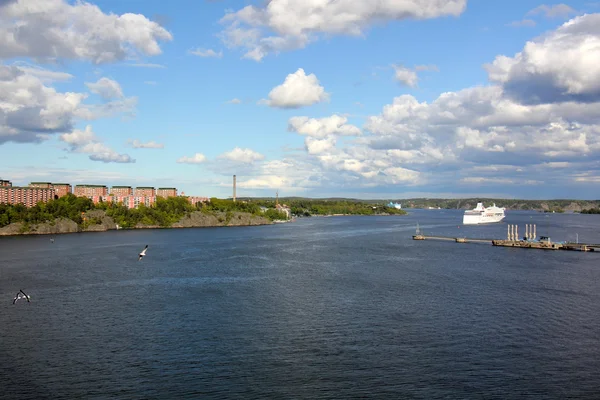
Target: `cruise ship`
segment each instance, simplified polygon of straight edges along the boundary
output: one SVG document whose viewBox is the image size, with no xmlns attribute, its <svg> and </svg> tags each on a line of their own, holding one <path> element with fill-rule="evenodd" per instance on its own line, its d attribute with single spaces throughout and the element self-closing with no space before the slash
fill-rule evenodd
<svg viewBox="0 0 600 400">
<path fill-rule="evenodd" d="M 475 209 L 465 211 L 463 217 L 463 224 L 466 225 L 482 224 L 499 222 L 505 218 L 505 208 L 500 208 L 493 204 L 493 206 L 485 208 L 482 203 L 478 203 Z"/>
</svg>

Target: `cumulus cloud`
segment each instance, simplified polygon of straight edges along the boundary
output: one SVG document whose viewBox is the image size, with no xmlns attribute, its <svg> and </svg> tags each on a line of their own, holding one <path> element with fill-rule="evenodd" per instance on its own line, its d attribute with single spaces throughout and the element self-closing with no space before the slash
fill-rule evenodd
<svg viewBox="0 0 600 400">
<path fill-rule="evenodd" d="M 264 160 L 265 156 L 253 150 L 246 148 L 243 149 L 236 146 L 232 151 L 226 152 L 219 156 L 219 158 L 227 160 L 234 162 L 246 163 L 250 164 L 257 161 Z"/>
<path fill-rule="evenodd" d="M 29 57 L 42 60 L 69 59 L 77 59 L 88 60 L 98 64 L 122 60 L 129 56 L 135 56 L 139 54 L 152 56 L 162 53 L 158 42 L 172 40 L 172 35 L 157 23 L 147 19 L 144 15 L 128 13 L 120 15 L 106 14 L 97 6 L 89 3 L 79 2 L 71 4 L 65 0 L 48 0 L 36 2 L 22 0 L 5 3 L 2 7 L 0 14 L 0 58 Z"/>
<path fill-rule="evenodd" d="M 90 90 L 91 92 L 100 96 L 106 100 L 107 100 L 125 97 L 123 95 L 122 89 L 119 83 L 106 77 L 102 77 L 96 83 L 86 83 L 86 85 Z"/>
<path fill-rule="evenodd" d="M 299 108 L 305 106 L 309 106 L 318 103 L 328 101 L 330 96 L 320 84 L 315 74 L 306 75 L 305 71 L 300 67 L 296 72 L 288 75 L 283 83 L 277 86 L 270 91 L 268 100 L 261 101 L 272 107 L 283 108 Z"/>
<path fill-rule="evenodd" d="M 400 83 L 406 86 L 411 87 L 417 87 L 418 77 L 417 73 L 413 70 L 402 66 L 394 66 L 395 72 L 395 79 Z"/>
<path fill-rule="evenodd" d="M 288 126 L 288 131 L 294 132 L 309 136 L 316 138 L 324 138 L 330 135 L 337 135 L 356 136 L 361 134 L 360 128 L 347 123 L 347 118 L 336 114 L 332 115 L 333 116 L 322 118 L 310 118 L 305 116 L 293 117 L 289 119 Z"/>
<path fill-rule="evenodd" d="M 417 72 L 428 71 L 434 71 L 438 72 L 439 70 L 436 65 L 418 65 L 413 68 L 409 68 L 402 65 L 393 65 L 393 67 L 395 72 L 394 77 L 396 81 L 405 86 L 413 88 L 418 86 L 419 77 Z"/>
<path fill-rule="evenodd" d="M 226 26 L 221 35 L 223 42 L 230 47 L 241 47 L 247 49 L 244 57 L 259 61 L 268 54 L 301 48 L 325 35 L 350 35 L 355 36 L 364 35 L 366 29 L 374 24 L 409 19 L 428 19 L 449 16 L 458 16 L 465 10 L 467 0 L 412 0 L 399 2 L 395 0 L 383 0 L 375 2 L 366 2 L 362 0 L 315 0 L 308 2 L 304 0 L 270 0 L 263 6 L 247 6 L 237 11 L 228 12 L 220 21 Z"/>
<path fill-rule="evenodd" d="M 158 143 L 151 141 L 144 143 L 136 139 L 132 140 L 127 141 L 132 145 L 133 148 L 148 149 L 160 149 L 164 148 L 164 144 Z"/>
<path fill-rule="evenodd" d="M 86 98 L 86 94 L 73 92 L 59 93 L 53 88 L 45 85 L 43 79 L 47 80 L 51 75 L 40 76 L 40 70 L 36 70 L 33 74 L 29 71 L 16 66 L 8 66 L 0 64 L 0 144 L 7 141 L 22 142 L 37 142 L 46 138 L 45 134 L 68 132 L 73 129 L 73 122 L 82 106 L 82 102 Z"/>
<path fill-rule="evenodd" d="M 589 14 L 572 19 L 557 29 L 535 40 L 527 42 L 523 50 L 512 57 L 499 56 L 490 64 L 486 66 L 491 81 L 501 84 L 509 95 L 522 103 L 533 104 L 573 101 L 584 102 L 594 102 L 600 100 L 600 64 L 596 60 L 600 59 L 600 14 Z"/>
<path fill-rule="evenodd" d="M 95 161 L 99 161 L 107 163 L 135 163 L 135 159 L 132 159 L 128 154 L 120 154 L 115 151 L 104 144 L 98 139 L 92 130 L 91 126 L 88 124 L 84 130 L 75 129 L 70 133 L 60 135 L 60 140 L 68 144 L 70 152 L 89 154 L 89 159 Z"/>
<path fill-rule="evenodd" d="M 241 104 L 242 102 L 241 100 L 237 98 L 233 98 L 233 99 L 226 102 L 229 104 Z"/>
<path fill-rule="evenodd" d="M 309 137 L 305 138 L 305 144 L 308 154 L 314 155 L 326 153 L 331 152 L 334 148 L 336 144 L 336 137 L 331 136 L 324 139 L 320 139 L 313 137 Z"/>
<path fill-rule="evenodd" d="M 200 164 L 206 161 L 206 156 L 201 153 L 195 153 L 194 155 L 190 157 L 188 156 L 184 156 L 178 159 L 176 163 L 195 164 Z"/>
<path fill-rule="evenodd" d="M 600 99 L 564 95 L 550 98 L 542 97 L 537 86 L 529 88 L 531 93 L 546 101 L 530 102 L 511 91 L 510 83 L 513 76 L 502 69 L 493 71 L 488 64 L 491 84 L 443 93 L 431 102 L 420 101 L 412 95 L 399 95 L 378 114 L 367 118 L 361 135 L 351 141 L 337 142 L 336 128 L 347 121 L 339 119 L 336 124 L 325 124 L 318 119 L 295 117 L 288 121 L 288 130 L 305 136 L 305 157 L 320 171 L 319 180 L 328 187 L 363 188 L 397 185 L 415 188 L 424 186 L 447 192 L 472 191 L 474 187 L 486 187 L 486 191 L 504 184 L 526 190 L 523 186 L 570 187 L 578 183 L 597 182 L 600 175 Z M 598 83 L 589 77 L 595 76 L 596 64 L 586 59 L 588 53 L 574 51 L 595 43 L 596 19 L 585 16 L 576 18 L 540 39 L 539 44 L 547 47 L 556 40 L 568 40 L 573 56 L 566 56 L 573 67 L 590 65 L 579 74 L 565 67 L 562 75 L 556 74 L 555 83 L 563 79 L 582 93 L 592 93 Z M 532 75 L 546 70 L 554 73 L 552 62 L 545 63 L 543 58 L 531 56 L 532 64 L 520 68 Z M 559 169 L 561 175 L 548 178 L 548 169 Z M 507 58 L 509 67 L 521 58 Z M 506 61 L 501 55 L 495 60 Z"/>
<path fill-rule="evenodd" d="M 196 49 L 192 49 L 187 53 L 194 55 L 205 58 L 222 58 L 223 54 L 223 52 L 222 51 L 216 52 L 215 50 L 211 49 L 204 49 L 198 48 Z"/>
</svg>

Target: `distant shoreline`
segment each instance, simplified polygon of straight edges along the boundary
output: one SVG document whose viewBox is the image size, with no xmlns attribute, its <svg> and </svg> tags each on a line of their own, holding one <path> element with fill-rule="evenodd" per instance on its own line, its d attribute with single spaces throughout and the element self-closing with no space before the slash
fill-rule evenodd
<svg viewBox="0 0 600 400">
<path fill-rule="evenodd" d="M 24 223 L 19 222 L 13 223 L 1 228 L 0 229 L 0 237 L 11 236 L 58 235 L 76 233 L 104 232 L 113 231 L 126 231 L 150 229 L 173 229 L 196 228 L 229 227 L 259 226 L 274 225 L 293 222 L 298 218 L 323 218 L 349 216 L 369 217 L 378 216 L 403 216 L 407 214 L 340 214 L 303 216 L 297 217 L 287 220 L 280 220 L 272 221 L 264 217 L 256 216 L 246 213 L 235 213 L 233 218 L 229 221 L 219 222 L 216 217 L 212 222 L 210 216 L 206 216 L 199 222 L 194 223 L 193 218 L 184 218 L 171 226 L 145 225 L 139 225 L 134 227 L 118 228 L 110 216 L 105 218 L 109 219 L 100 224 L 92 225 L 83 229 L 73 221 L 69 219 L 57 219 L 57 220 L 40 224 L 32 225 L 30 230 L 23 230 Z"/>
<path fill-rule="evenodd" d="M 0 237 L 5 236 L 40 235 L 56 235 L 72 233 L 119 231 L 124 230 L 153 229 L 168 229 L 214 227 L 253 226 L 271 225 L 273 222 L 266 218 L 261 216 L 256 216 L 251 214 L 238 212 L 232 214 L 230 219 L 223 218 L 225 214 L 209 215 L 196 212 L 185 217 L 170 226 L 148 225 L 143 225 L 139 224 L 134 227 L 117 228 L 117 225 L 111 217 L 104 216 L 101 223 L 82 227 L 72 220 L 64 218 L 60 218 L 55 220 L 29 226 L 21 222 L 12 223 L 4 227 L 0 228 Z"/>
</svg>

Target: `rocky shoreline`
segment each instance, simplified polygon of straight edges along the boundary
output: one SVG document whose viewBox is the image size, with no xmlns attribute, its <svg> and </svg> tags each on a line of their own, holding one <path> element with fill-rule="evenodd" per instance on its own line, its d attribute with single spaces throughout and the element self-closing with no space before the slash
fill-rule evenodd
<svg viewBox="0 0 600 400">
<path fill-rule="evenodd" d="M 90 232 L 102 232 L 112 230 L 117 230 L 117 226 L 112 218 L 108 216 L 102 210 L 91 210 L 84 215 L 89 218 L 100 219 L 102 223 L 81 227 L 76 223 L 69 219 L 61 218 L 43 223 L 27 226 L 23 223 L 19 222 L 10 224 L 0 229 L 0 236 L 33 235 L 60 234 L 67 233 Z M 237 212 L 230 213 L 228 220 L 225 212 L 216 212 L 209 214 L 196 211 L 185 216 L 169 227 L 151 226 L 138 224 L 135 228 L 127 228 L 130 229 L 162 229 L 229 226 L 248 226 L 269 225 L 273 223 L 267 218 L 247 213 Z"/>
</svg>

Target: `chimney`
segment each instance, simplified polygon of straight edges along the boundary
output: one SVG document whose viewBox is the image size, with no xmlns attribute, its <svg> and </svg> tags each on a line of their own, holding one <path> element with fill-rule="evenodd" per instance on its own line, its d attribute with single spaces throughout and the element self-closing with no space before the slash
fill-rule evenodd
<svg viewBox="0 0 600 400">
<path fill-rule="evenodd" d="M 233 202 L 237 201 L 236 200 L 236 175 L 233 175 Z"/>
</svg>

